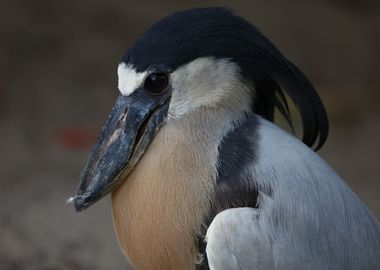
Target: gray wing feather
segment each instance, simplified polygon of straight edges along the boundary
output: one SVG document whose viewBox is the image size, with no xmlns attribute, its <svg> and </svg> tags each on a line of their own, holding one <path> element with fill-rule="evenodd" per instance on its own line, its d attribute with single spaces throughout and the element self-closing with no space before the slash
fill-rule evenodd
<svg viewBox="0 0 380 270">
<path fill-rule="evenodd" d="M 218 214 L 212 222 L 207 232 L 207 242 L 206 251 L 211 269 L 225 270 L 271 269 L 281 270 L 294 269 L 332 270 L 380 269 L 380 224 L 360 200 L 322 159 L 301 142 L 264 119 L 259 120 L 258 136 L 254 137 L 257 147 L 256 159 L 243 170 L 250 175 L 250 184 L 259 192 L 258 201 L 258 208 L 239 208 L 226 210 Z"/>
<path fill-rule="evenodd" d="M 241 270 L 248 269 L 254 269 L 261 270 L 274 268 L 273 259 L 272 247 L 270 242 L 258 221 L 259 215 L 258 210 L 253 208 L 234 208 L 223 211 L 217 215 L 211 224 L 207 232 L 207 242 L 206 251 L 210 269 L 226 270 L 237 269 Z"/>
</svg>

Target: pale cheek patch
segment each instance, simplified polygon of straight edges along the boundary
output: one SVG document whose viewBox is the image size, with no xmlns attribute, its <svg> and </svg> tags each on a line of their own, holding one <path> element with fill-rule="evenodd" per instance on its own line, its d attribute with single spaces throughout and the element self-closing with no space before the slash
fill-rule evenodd
<svg viewBox="0 0 380 270">
<path fill-rule="evenodd" d="M 172 75 L 173 92 L 171 102 L 169 109 L 169 115 L 172 117 L 178 117 L 187 113 L 193 111 L 202 106 L 217 106 L 223 100 L 233 99 L 234 98 L 233 91 L 238 96 L 239 88 L 242 88 L 241 82 L 240 69 L 236 64 L 227 59 L 216 59 L 212 57 L 202 57 L 204 58 L 199 58 L 177 69 Z M 244 97 L 247 95 L 241 95 Z"/>
<path fill-rule="evenodd" d="M 141 86 L 146 75 L 146 72 L 136 72 L 136 70 L 131 66 L 124 63 L 121 63 L 118 67 L 117 74 L 118 72 L 118 88 L 121 93 L 126 96 L 130 95 L 132 93 L 140 86 Z"/>
</svg>

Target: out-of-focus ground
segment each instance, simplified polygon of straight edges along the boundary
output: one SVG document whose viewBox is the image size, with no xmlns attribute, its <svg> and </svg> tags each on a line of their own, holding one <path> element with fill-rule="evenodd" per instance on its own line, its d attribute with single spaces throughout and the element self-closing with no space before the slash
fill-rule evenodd
<svg viewBox="0 0 380 270">
<path fill-rule="evenodd" d="M 80 172 L 85 162 L 95 135 L 106 118 L 117 94 L 116 83 L 116 65 L 122 54 L 151 23 L 171 12 L 189 7 L 219 5 L 232 7 L 235 11 L 257 25 L 284 53 L 287 57 L 299 66 L 316 86 L 325 101 L 331 120 L 331 132 L 328 142 L 320 153 L 368 206 L 376 216 L 380 218 L 380 116 L 380 1 L 345 1 L 341 0 L 309 1 L 221 1 L 132 1 L 110 0 L 106 1 L 6 0 L 0 3 L 0 269 L 57 269 L 61 270 L 104 269 L 128 269 L 113 233 L 109 201 L 104 200 L 82 213 L 76 214 L 71 206 L 65 206 L 65 200 L 74 193 Z"/>
</svg>

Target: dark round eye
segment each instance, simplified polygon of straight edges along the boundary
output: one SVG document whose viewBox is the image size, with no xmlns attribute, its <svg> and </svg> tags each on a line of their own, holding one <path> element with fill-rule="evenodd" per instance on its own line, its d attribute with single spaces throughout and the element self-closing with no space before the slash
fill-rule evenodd
<svg viewBox="0 0 380 270">
<path fill-rule="evenodd" d="M 144 84 L 144 88 L 148 91 L 154 94 L 159 94 L 163 92 L 167 87 L 169 82 L 168 75 L 164 73 L 160 73 L 156 72 L 158 73 L 153 73 L 148 76 L 145 80 Z"/>
</svg>

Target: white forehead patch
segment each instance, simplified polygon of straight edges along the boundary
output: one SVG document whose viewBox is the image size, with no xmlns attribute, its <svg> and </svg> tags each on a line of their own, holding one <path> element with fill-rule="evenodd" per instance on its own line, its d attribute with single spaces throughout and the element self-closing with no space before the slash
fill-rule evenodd
<svg viewBox="0 0 380 270">
<path fill-rule="evenodd" d="M 118 88 L 121 93 L 126 96 L 130 95 L 132 93 L 142 84 L 147 72 L 136 72 L 136 70 L 130 65 L 126 65 L 125 63 L 121 63 L 118 67 L 117 74 L 118 72 Z"/>
</svg>

